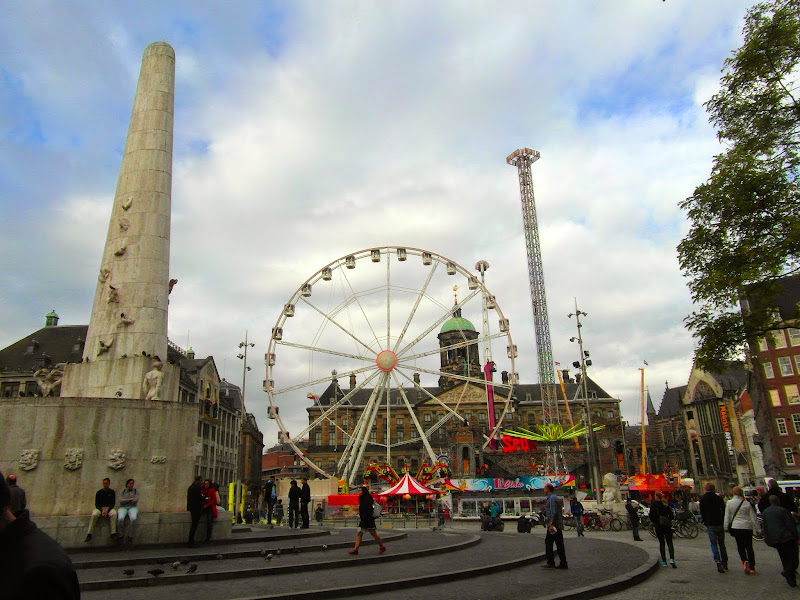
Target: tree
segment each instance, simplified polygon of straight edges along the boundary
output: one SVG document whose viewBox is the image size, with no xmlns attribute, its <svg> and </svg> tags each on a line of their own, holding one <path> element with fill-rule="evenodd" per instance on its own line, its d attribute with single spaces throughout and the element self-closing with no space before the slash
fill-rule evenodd
<svg viewBox="0 0 800 600">
<path fill-rule="evenodd" d="M 698 342 L 696 360 L 700 366 L 711 370 L 720 368 L 724 360 L 741 360 L 745 347 L 775 326 L 770 303 L 779 291 L 779 278 L 800 272 L 800 151 L 800 108 L 797 97 L 800 74 L 800 0 L 775 0 L 752 6 L 745 18 L 743 45 L 725 60 L 720 91 L 704 104 L 726 150 L 715 157 L 709 179 L 678 205 L 687 212 L 692 227 L 677 247 L 680 267 L 689 280 L 689 288 L 697 309 L 684 320 Z M 748 298 L 746 319 L 741 316 L 737 304 L 744 293 Z"/>
</svg>

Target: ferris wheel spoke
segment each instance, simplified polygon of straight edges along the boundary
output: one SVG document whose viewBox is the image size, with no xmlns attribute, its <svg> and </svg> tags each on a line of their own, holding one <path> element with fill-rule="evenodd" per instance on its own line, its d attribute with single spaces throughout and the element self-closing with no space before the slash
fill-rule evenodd
<svg viewBox="0 0 800 600">
<path fill-rule="evenodd" d="M 362 416 L 359 420 L 357 426 L 349 437 L 348 442 L 339 461 L 339 469 L 343 474 L 343 478 L 349 482 L 355 463 L 356 446 L 359 440 L 359 434 L 364 426 L 364 415 L 372 412 L 372 407 L 380 402 L 380 399 L 383 393 L 383 383 L 386 377 L 385 373 L 381 372 L 380 377 L 374 388 L 362 412 Z"/>
<path fill-rule="evenodd" d="M 370 346 L 361 340 L 350 331 L 349 331 L 334 319 L 304 297 L 301 297 L 304 303 L 308 305 L 331 323 L 337 327 L 363 347 L 372 352 L 373 350 Z"/>
<path fill-rule="evenodd" d="M 282 340 L 275 343 L 278 345 L 296 348 L 306 350 L 313 352 L 323 353 L 366 362 L 374 363 L 374 357 L 361 356 L 353 354 L 331 350 L 315 346 L 295 343 Z"/>
<path fill-rule="evenodd" d="M 346 394 L 340 399 L 335 401 L 299 434 L 295 436 L 295 439 L 301 439 L 312 430 L 324 421 L 330 422 L 329 415 L 337 410 L 356 393 L 363 388 L 381 372 L 376 371 L 371 375 Z M 342 429 L 334 422 L 335 429 Z"/>
<path fill-rule="evenodd" d="M 439 264 L 437 261 L 429 271 L 427 278 L 418 294 L 414 304 L 410 312 L 403 328 L 394 346 L 393 351 L 396 353 L 417 311 L 423 297 L 425 297 L 427 290 Z"/>
<path fill-rule="evenodd" d="M 488 340 L 502 337 L 506 337 L 506 333 L 496 333 L 498 334 L 493 334 L 484 338 L 479 338 L 475 340 L 465 340 L 449 345 L 439 347 L 435 349 L 415 354 L 402 356 L 404 361 L 410 361 L 432 355 L 439 354 L 443 351 L 467 347 L 477 343 L 483 339 Z"/>
<path fill-rule="evenodd" d="M 435 455 L 424 430 L 419 421 L 410 403 L 399 379 L 394 371 L 391 376 L 394 380 L 412 421 L 428 454 L 432 461 L 432 464 L 435 464 Z"/>
<path fill-rule="evenodd" d="M 378 337 L 373 327 L 371 322 L 367 316 L 363 306 L 360 301 L 358 295 L 353 288 L 351 283 L 345 272 L 340 270 L 342 275 L 349 288 L 351 293 L 354 298 L 356 303 L 361 311 L 365 321 L 371 332 L 376 342 L 380 342 L 379 341 Z"/>
<path fill-rule="evenodd" d="M 386 269 L 386 350 L 389 346 L 391 337 L 391 310 L 390 312 L 391 304 L 391 271 L 390 267 L 391 263 L 390 257 L 387 252 Z"/>
<path fill-rule="evenodd" d="M 420 335 L 404 347 L 397 355 L 402 356 L 407 351 L 418 343 L 443 323 L 443 322 L 452 317 L 452 313 L 459 309 L 477 294 L 479 293 L 479 290 L 475 290 L 459 302 L 451 307 L 450 312 L 446 312 Z"/>
<path fill-rule="evenodd" d="M 363 414 L 367 415 L 366 419 L 362 418 L 359 422 L 364 424 L 360 433 L 359 444 L 356 450 L 355 458 L 350 469 L 349 477 L 356 483 L 354 479 L 357 473 L 358 466 L 362 463 L 363 456 L 369 441 L 369 435 L 372 429 L 380 407 L 382 394 L 378 394 L 375 398 L 373 405 L 368 409 L 366 406 Z M 388 374 L 384 374 L 386 375 L 383 379 L 384 382 L 388 381 Z M 380 381 L 376 387 L 384 388 Z M 384 392 L 387 396 L 388 403 L 388 389 Z"/>
<path fill-rule="evenodd" d="M 316 385 L 330 381 L 330 375 L 315 380 L 311 380 L 296 384 L 285 388 L 277 389 L 272 391 L 273 395 L 279 395 L 302 388 L 312 387 Z M 343 372 L 339 375 L 346 376 L 353 375 L 371 371 L 376 368 L 374 365 L 370 365 L 361 368 Z M 348 393 L 349 398 L 350 393 Z"/>
<path fill-rule="evenodd" d="M 461 421 L 466 420 L 462 417 L 449 406 L 444 403 L 438 398 L 432 394 L 426 389 L 407 376 L 403 371 L 399 371 L 400 375 L 412 384 L 417 390 L 421 391 L 437 404 L 453 415 L 453 417 L 458 419 Z"/>
</svg>

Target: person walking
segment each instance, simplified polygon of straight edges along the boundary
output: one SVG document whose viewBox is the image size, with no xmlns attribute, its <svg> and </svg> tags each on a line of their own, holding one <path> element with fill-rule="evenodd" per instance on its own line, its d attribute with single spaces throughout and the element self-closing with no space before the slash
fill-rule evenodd
<svg viewBox="0 0 800 600">
<path fill-rule="evenodd" d="M 723 525 L 725 516 L 725 504 L 720 496 L 715 491 L 715 485 L 709 481 L 705 486 L 705 494 L 699 498 L 699 509 L 702 520 L 706 528 L 712 554 L 719 573 L 725 573 L 728 569 L 728 557 L 725 542 L 725 529 Z"/>
<path fill-rule="evenodd" d="M 769 497 L 770 506 L 762 513 L 764 541 L 767 545 L 776 549 L 779 555 L 783 570 L 780 574 L 787 580 L 789 587 L 797 587 L 797 570 L 800 563 L 798 549 L 798 533 L 792 514 L 782 506 L 780 496 L 773 495 Z"/>
<path fill-rule="evenodd" d="M 301 481 L 300 512 L 301 524 L 300 528 L 306 529 L 309 528 L 310 515 L 309 514 L 309 505 L 311 501 L 311 493 L 307 478 L 302 476 Z"/>
<path fill-rule="evenodd" d="M 267 504 L 267 524 L 271 524 L 273 512 L 277 499 L 277 487 L 275 477 L 274 475 L 270 476 L 264 487 L 264 497 Z"/>
<path fill-rule="evenodd" d="M 574 519 L 578 537 L 585 537 L 584 532 L 584 526 L 583 517 L 585 512 L 582 503 L 573 495 L 570 500 L 570 511 Z"/>
<path fill-rule="evenodd" d="M 376 530 L 376 525 L 373 510 L 374 499 L 366 486 L 361 486 L 359 493 L 359 531 L 357 535 L 354 548 L 348 552 L 353 555 L 358 554 L 364 531 L 368 532 L 379 543 L 379 554 L 383 554 L 386 548 Z"/>
<path fill-rule="evenodd" d="M 770 505 L 770 497 L 774 495 L 778 497 L 780 501 L 780 505 L 791 513 L 797 513 L 798 509 L 796 502 L 790 495 L 782 491 L 776 480 L 772 478 L 768 478 L 767 481 L 768 487 L 768 491 L 760 497 L 758 504 L 758 508 L 761 513 L 765 512 Z"/>
<path fill-rule="evenodd" d="M 662 492 L 656 492 L 654 500 L 650 506 L 649 518 L 654 526 L 659 543 L 659 547 L 661 558 L 661 566 L 667 566 L 667 561 L 665 551 L 665 543 L 669 552 L 669 562 L 672 568 L 677 568 L 674 558 L 674 549 L 672 533 L 672 522 L 674 519 L 674 515 L 673 511 L 668 504 Z"/>
<path fill-rule="evenodd" d="M 290 528 L 297 528 L 299 525 L 299 515 L 300 501 L 302 493 L 300 488 L 298 486 L 296 480 L 290 480 L 290 488 L 288 494 L 288 524 Z"/>
<path fill-rule="evenodd" d="M 282 521 L 284 516 L 284 506 L 282 502 L 282 499 L 278 499 L 275 505 L 274 510 L 275 524 L 279 526 L 282 525 Z"/>
<path fill-rule="evenodd" d="M 197 475 L 194 480 L 187 490 L 187 510 L 191 515 L 191 523 L 187 546 L 193 548 L 195 541 L 195 535 L 202 515 L 204 499 L 202 488 L 203 488 L 201 476 Z"/>
<path fill-rule="evenodd" d="M 632 500 L 629 496 L 626 500 L 626 505 L 625 507 L 628 514 L 633 534 L 633 539 L 636 541 L 643 541 L 639 534 L 640 519 L 637 507 L 633 505 Z"/>
<path fill-rule="evenodd" d="M 547 532 L 545 538 L 546 563 L 541 566 L 544 568 L 568 569 L 568 565 L 565 552 L 563 537 L 563 505 L 562 501 L 555 493 L 555 488 L 551 483 L 547 483 L 544 488 L 547 497 L 545 503 L 545 526 Z M 554 542 L 556 546 L 559 558 L 559 563 L 556 567 L 553 549 Z"/>
<path fill-rule="evenodd" d="M 217 491 L 210 479 L 206 479 L 203 484 L 202 492 L 203 498 L 203 506 L 202 511 L 206 516 L 206 532 L 205 541 L 208 542 L 211 538 L 214 521 L 218 516 L 218 498 Z"/>
<path fill-rule="evenodd" d="M 755 558 L 753 546 L 753 532 L 758 529 L 755 512 L 751 504 L 745 499 L 741 487 L 735 486 L 732 491 L 734 496 L 727 504 L 725 508 L 724 524 L 725 528 L 736 540 L 738 553 L 742 562 L 742 566 L 745 574 L 755 573 Z"/>
</svg>

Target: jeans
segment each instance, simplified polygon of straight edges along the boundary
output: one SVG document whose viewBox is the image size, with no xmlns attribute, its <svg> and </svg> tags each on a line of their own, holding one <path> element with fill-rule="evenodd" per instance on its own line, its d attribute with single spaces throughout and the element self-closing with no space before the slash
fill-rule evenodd
<svg viewBox="0 0 800 600">
<path fill-rule="evenodd" d="M 202 514 L 202 509 L 193 509 L 191 512 L 191 523 L 188 542 L 190 545 L 194 544 L 196 531 L 198 527 Z"/>
<path fill-rule="evenodd" d="M 788 575 L 793 575 L 798 568 L 799 561 L 798 556 L 798 545 L 796 540 L 790 540 L 790 541 L 779 543 L 774 546 L 778 553 L 784 570 L 783 572 Z"/>
<path fill-rule="evenodd" d="M 665 542 L 669 553 L 670 559 L 674 559 L 674 553 L 673 538 L 671 526 L 665 526 L 655 525 L 656 532 L 659 543 L 659 548 L 662 561 L 666 563 L 665 546 Z"/>
<path fill-rule="evenodd" d="M 288 508 L 288 516 L 289 524 L 288 522 L 290 528 L 297 528 L 299 525 L 299 506 L 295 506 L 290 504 Z"/>
<path fill-rule="evenodd" d="M 736 541 L 737 545 L 737 549 L 741 560 L 749 562 L 752 570 L 755 566 L 755 556 L 752 542 L 753 540 L 753 529 L 737 529 L 733 528 L 730 532 Z"/>
<path fill-rule="evenodd" d="M 584 528 L 583 515 L 574 515 L 575 525 L 576 525 L 576 529 L 578 536 L 583 536 Z"/>
<path fill-rule="evenodd" d="M 117 532 L 117 522 L 116 517 L 118 512 L 112 508 L 109 510 L 108 515 L 111 533 L 114 536 Z M 92 513 L 90 520 L 90 523 L 87 534 L 92 534 L 94 528 L 96 523 L 97 519 L 102 517 L 102 513 L 101 510 L 95 508 Z"/>
<path fill-rule="evenodd" d="M 301 524 L 302 528 L 309 528 L 309 517 L 310 519 L 308 508 L 308 503 L 302 502 L 300 505 L 300 514 Z"/>
<path fill-rule="evenodd" d="M 553 549 L 553 544 L 555 543 L 561 565 L 566 566 L 567 562 L 564 545 L 563 534 L 561 530 L 557 530 L 555 534 L 548 531 L 545 538 L 546 559 L 548 564 L 553 565 L 555 564 L 555 559 Z"/>
<path fill-rule="evenodd" d="M 639 521 L 636 521 L 631 523 L 633 538 L 634 539 L 638 539 L 639 537 Z"/>
<path fill-rule="evenodd" d="M 138 515 L 138 507 L 131 507 L 123 506 L 125 507 L 120 507 L 117 513 L 118 523 L 118 531 L 121 535 L 124 529 L 124 521 L 126 516 L 128 516 L 130 522 L 129 529 L 127 533 L 127 538 L 133 539 L 134 535 L 136 522 Z"/>
<path fill-rule="evenodd" d="M 728 565 L 728 557 L 725 542 L 724 526 L 720 525 L 718 526 L 706 526 L 712 554 L 715 562 L 719 563 L 721 562 L 726 569 Z"/>
</svg>

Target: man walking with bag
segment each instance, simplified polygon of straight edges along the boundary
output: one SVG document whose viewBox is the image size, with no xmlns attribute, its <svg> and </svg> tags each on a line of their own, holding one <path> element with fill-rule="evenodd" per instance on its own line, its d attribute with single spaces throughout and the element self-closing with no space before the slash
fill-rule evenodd
<svg viewBox="0 0 800 600">
<path fill-rule="evenodd" d="M 699 500 L 700 515 L 706 528 L 713 557 L 719 573 L 723 573 L 728 570 L 728 557 L 725 542 L 725 533 L 723 525 L 725 513 L 725 505 L 722 499 L 715 492 L 715 485 L 710 482 L 705 485 L 705 494 Z"/>
<path fill-rule="evenodd" d="M 563 537 L 563 505 L 562 501 L 555 493 L 555 488 L 551 483 L 547 483 L 544 488 L 547 498 L 545 504 L 545 525 L 547 529 L 547 533 L 545 539 L 546 559 L 546 563 L 541 566 L 545 568 L 568 569 Z M 554 542 L 556 546 L 559 558 L 559 563 L 556 567 L 553 549 Z"/>
</svg>

